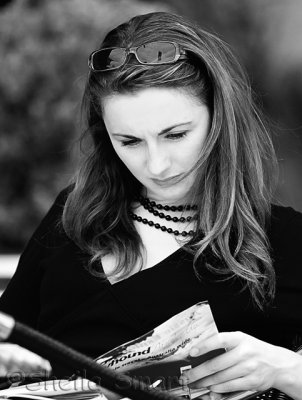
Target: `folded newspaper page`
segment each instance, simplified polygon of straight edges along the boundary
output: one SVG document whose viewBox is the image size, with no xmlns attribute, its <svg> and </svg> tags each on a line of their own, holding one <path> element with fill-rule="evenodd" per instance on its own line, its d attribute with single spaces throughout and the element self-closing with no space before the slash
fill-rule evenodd
<svg viewBox="0 0 302 400">
<path fill-rule="evenodd" d="M 9 389 L 0 390 L 0 399 L 3 398 L 9 399 L 10 398 L 23 398 L 36 400 L 48 398 L 70 400 L 84 400 L 88 399 L 99 400 L 108 400 L 102 392 L 102 388 L 95 383 L 86 379 L 81 378 L 76 380 L 70 381 L 65 379 L 57 380 L 52 380 L 37 382 L 25 385 L 16 386 L 8 388 Z"/>
</svg>

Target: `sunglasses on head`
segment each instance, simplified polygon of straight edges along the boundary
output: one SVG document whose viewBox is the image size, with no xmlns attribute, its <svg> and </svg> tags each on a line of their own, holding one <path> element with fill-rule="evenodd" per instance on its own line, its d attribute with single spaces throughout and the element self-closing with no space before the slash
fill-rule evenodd
<svg viewBox="0 0 302 400">
<path fill-rule="evenodd" d="M 129 54 L 134 54 L 139 64 L 152 65 L 170 64 L 182 59 L 187 58 L 185 51 L 177 43 L 168 41 L 158 41 L 147 43 L 131 48 L 126 48 L 114 47 L 97 50 L 90 54 L 88 61 L 88 65 L 91 70 L 95 72 L 114 70 L 119 68 L 124 65 Z"/>
</svg>

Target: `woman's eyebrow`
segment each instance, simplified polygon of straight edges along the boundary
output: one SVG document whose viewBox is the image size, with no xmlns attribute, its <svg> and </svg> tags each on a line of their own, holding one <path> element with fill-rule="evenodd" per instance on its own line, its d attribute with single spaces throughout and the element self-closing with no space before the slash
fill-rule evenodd
<svg viewBox="0 0 302 400">
<path fill-rule="evenodd" d="M 158 136 L 160 136 L 174 129 L 175 128 L 182 126 L 188 125 L 192 123 L 192 121 L 186 121 L 188 122 L 183 122 L 176 124 L 173 125 L 166 128 L 165 128 L 158 133 Z M 138 139 L 138 138 L 132 135 L 125 134 L 121 133 L 111 133 L 112 136 L 118 136 L 130 139 Z"/>
</svg>

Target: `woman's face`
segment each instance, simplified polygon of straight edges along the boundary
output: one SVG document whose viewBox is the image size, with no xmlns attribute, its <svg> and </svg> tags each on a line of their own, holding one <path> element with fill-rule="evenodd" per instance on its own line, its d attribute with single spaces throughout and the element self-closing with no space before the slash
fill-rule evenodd
<svg viewBox="0 0 302 400">
<path fill-rule="evenodd" d="M 113 146 L 118 156 L 128 169 L 145 188 L 147 197 L 160 202 L 177 204 L 187 200 L 188 191 L 194 182 L 195 171 L 177 183 L 177 178 L 188 172 L 198 159 L 205 139 L 210 129 L 210 118 L 209 111 L 206 105 L 199 103 L 195 97 L 184 90 L 168 88 L 147 88 L 133 94 L 118 94 L 105 98 L 103 104 L 103 116 L 106 127 Z"/>
</svg>

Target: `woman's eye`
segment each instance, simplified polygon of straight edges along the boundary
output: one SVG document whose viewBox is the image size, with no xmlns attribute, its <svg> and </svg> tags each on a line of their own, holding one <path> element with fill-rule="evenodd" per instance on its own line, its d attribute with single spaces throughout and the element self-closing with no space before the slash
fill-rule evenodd
<svg viewBox="0 0 302 400">
<path fill-rule="evenodd" d="M 184 131 L 186 132 L 181 132 L 168 134 L 164 137 L 167 139 L 172 140 L 178 140 L 186 136 L 188 132 Z M 138 145 L 141 141 L 142 140 L 136 139 L 131 139 L 127 140 L 121 141 L 121 145 L 124 146 L 134 147 Z"/>
<path fill-rule="evenodd" d="M 130 139 L 132 140 L 121 141 L 122 146 L 134 146 L 138 144 L 139 142 L 139 140 L 135 139 Z"/>
<path fill-rule="evenodd" d="M 166 137 L 167 139 L 174 140 L 180 139 L 186 136 L 187 134 L 187 132 L 181 132 L 173 134 L 168 134 Z"/>
</svg>

